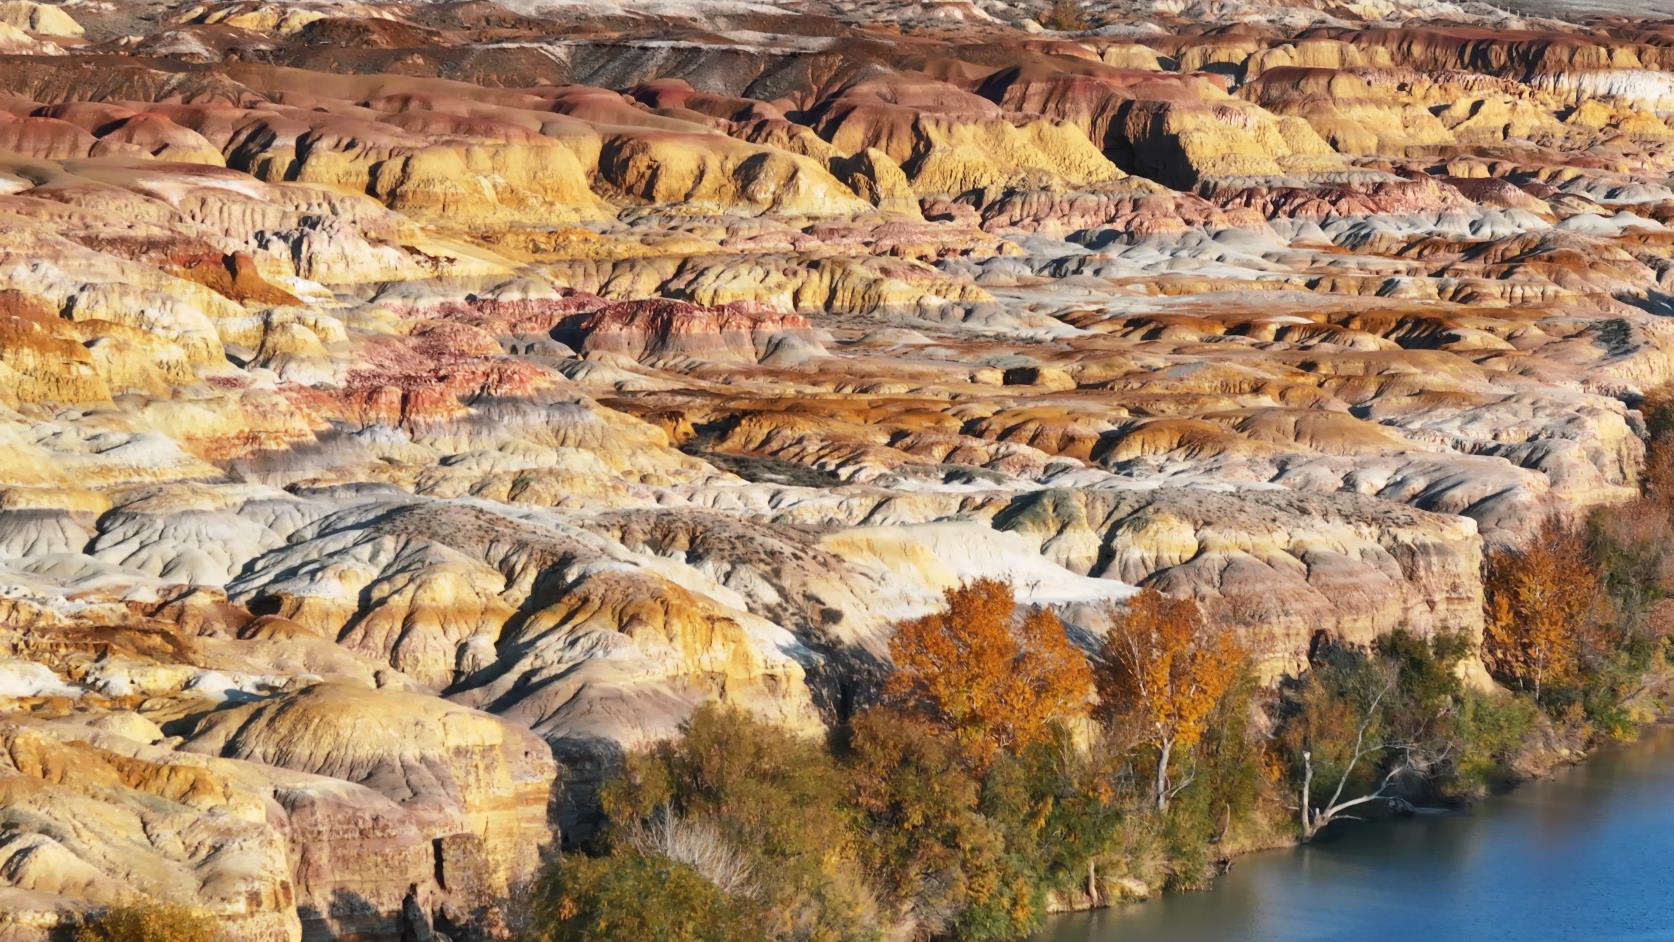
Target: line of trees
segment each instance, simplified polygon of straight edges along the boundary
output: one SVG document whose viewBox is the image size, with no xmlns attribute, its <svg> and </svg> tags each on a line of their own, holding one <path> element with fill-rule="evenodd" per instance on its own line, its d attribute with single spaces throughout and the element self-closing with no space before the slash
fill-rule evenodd
<svg viewBox="0 0 1674 942">
<path fill-rule="evenodd" d="M 1625 738 L 1662 713 L 1670 679 L 1666 658 L 1674 624 L 1674 416 L 1674 398 L 1665 389 L 1640 404 L 1649 436 L 1638 499 L 1598 508 L 1578 522 L 1550 515 L 1520 544 L 1491 550 L 1484 565 L 1485 623 L 1482 658 L 1497 681 L 1533 700 L 1568 739 Z"/>
<path fill-rule="evenodd" d="M 634 758 L 603 794 L 609 826 L 596 856 L 552 867 L 533 895 L 532 940 L 715 939 L 862 940 L 901 932 L 921 938 L 1011 939 L 1034 932 L 1054 902 L 1092 905 L 1119 893 L 1202 886 L 1230 852 L 1294 838 L 1297 807 L 1305 837 L 1402 787 L 1460 779 L 1470 768 L 1500 769 L 1520 724 L 1482 720 L 1495 709 L 1466 692 L 1455 668 L 1470 649 L 1460 636 L 1426 640 L 1399 633 L 1374 650 L 1330 649 L 1316 667 L 1280 694 L 1260 685 L 1236 634 L 1212 623 L 1194 602 L 1146 589 L 1110 612 L 1111 629 L 1091 660 L 1073 642 L 1050 610 L 1018 606 L 1008 583 L 979 580 L 949 591 L 943 609 L 899 626 L 884 701 L 852 719 L 826 743 L 806 741 L 726 707 L 707 705 L 694 715 L 681 736 Z M 643 915 L 614 912 L 621 901 L 692 929 L 650 934 Z M 1329 783 L 1329 802 L 1314 797 L 1316 783 Z"/>
<path fill-rule="evenodd" d="M 1147 590 L 1117 611 L 1102 655 L 1089 661 L 1052 610 L 1019 606 L 1007 582 L 978 580 L 948 591 L 943 609 L 901 624 L 890 648 L 895 665 L 880 703 L 854 717 L 824 743 L 802 739 L 729 708 L 710 704 L 696 711 L 680 736 L 634 758 L 602 794 L 609 827 L 594 856 L 572 856 L 547 871 L 532 897 L 529 938 L 543 942 L 679 939 L 862 940 L 905 929 L 919 938 L 1010 939 L 1035 931 L 1055 897 L 1101 903 L 1113 884 L 1198 886 L 1212 873 L 1212 845 L 1237 829 L 1251 830 L 1271 775 L 1251 723 L 1259 688 L 1231 634 L 1213 630 L 1194 604 Z M 692 928 L 649 936 L 642 908 Z M 636 915 L 614 911 L 625 900 Z"/>
<path fill-rule="evenodd" d="M 726 942 L 761 939 L 834 942 L 888 938 L 1012 939 L 1033 933 L 1053 904 L 1098 905 L 1116 895 L 1202 886 L 1225 858 L 1243 849 L 1317 837 L 1333 824 L 1425 803 L 1473 799 L 1599 737 L 1625 737 L 1664 709 L 1674 599 L 1674 407 L 1652 404 L 1643 498 L 1575 522 L 1550 517 L 1521 546 L 1494 548 L 1484 561 L 1485 634 L 1392 632 L 1370 645 L 1319 644 L 1305 669 L 1273 686 L 1259 683 L 1240 632 L 1208 616 L 1196 603 L 1147 588 L 1108 612 L 1110 629 L 1091 656 L 1073 643 L 1053 611 L 1018 605 L 1007 583 L 982 579 L 948 591 L 942 609 L 898 626 L 883 698 L 819 742 L 801 739 L 725 706 L 701 707 L 679 737 L 635 757 L 603 793 L 607 825 L 596 847 L 553 863 L 529 896 L 530 942 Z"/>
</svg>

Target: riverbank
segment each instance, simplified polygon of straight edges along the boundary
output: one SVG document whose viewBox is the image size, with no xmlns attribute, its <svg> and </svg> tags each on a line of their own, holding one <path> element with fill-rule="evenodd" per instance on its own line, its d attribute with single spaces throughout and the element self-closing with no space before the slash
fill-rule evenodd
<svg viewBox="0 0 1674 942">
<path fill-rule="evenodd" d="M 1215 861 L 1221 875 L 1230 874 L 1241 860 L 1268 853 L 1303 850 L 1322 844 L 1328 847 L 1361 840 L 1359 832 L 1384 836 L 1393 828 L 1416 822 L 1427 831 L 1435 823 L 1469 816 L 1601 758 L 1615 759 L 1620 753 L 1642 747 L 1646 738 L 1654 740 L 1656 750 L 1668 752 L 1674 764 L 1674 717 L 1661 715 L 1636 726 L 1633 738 L 1600 740 L 1582 735 L 1579 727 L 1561 729 L 1549 721 L 1543 722 L 1529 743 L 1511 762 L 1518 779 L 1486 794 L 1436 805 L 1419 805 L 1411 813 L 1395 814 L 1379 808 L 1362 814 L 1365 820 L 1341 823 L 1308 842 L 1301 841 L 1294 831 L 1269 830 L 1270 841 L 1249 840 L 1235 845 L 1216 845 L 1223 852 Z M 1053 900 L 1053 921 L 1113 910 L 1127 911 L 1182 896 L 1211 898 L 1223 881 L 1219 878 L 1204 886 L 1180 891 L 1129 880 L 1112 881 L 1122 892 L 1097 901 L 1085 893 L 1063 895 Z M 1060 942 L 1051 925 L 1037 939 Z"/>
<path fill-rule="evenodd" d="M 1674 720 L 1661 717 L 1640 725 L 1634 740 L 1589 741 L 1576 730 L 1557 730 L 1550 721 L 1543 723 L 1534 740 L 1511 762 L 1519 778 L 1485 795 L 1433 805 L 1417 805 L 1414 813 L 1391 813 L 1385 810 L 1365 811 L 1362 822 L 1344 822 L 1306 843 L 1293 832 L 1267 831 L 1268 840 L 1250 840 L 1232 845 L 1217 845 L 1220 855 L 1215 862 L 1221 873 L 1228 873 L 1244 858 L 1265 853 L 1301 850 L 1317 843 L 1333 843 L 1348 837 L 1348 833 L 1367 828 L 1375 833 L 1416 820 L 1427 822 L 1470 815 L 1477 809 L 1507 799 L 1529 786 L 1534 786 L 1600 757 L 1641 746 L 1641 736 L 1653 736 L 1669 750 L 1674 751 Z M 1114 909 L 1124 910 L 1180 895 L 1213 895 L 1220 879 L 1203 887 L 1178 890 L 1120 878 L 1114 882 L 1121 894 L 1093 901 L 1085 892 L 1053 898 L 1053 919 Z M 1041 939 L 1056 939 L 1051 935 L 1041 935 Z"/>
<path fill-rule="evenodd" d="M 1234 938 L 1247 942 L 1309 942 L 1348 938 L 1370 941 L 1420 938 L 1435 942 L 1513 939 L 1529 941 L 1654 939 L 1667 930 L 1666 888 L 1673 871 L 1664 851 L 1674 843 L 1674 809 L 1666 799 L 1674 790 L 1674 727 L 1660 724 L 1647 729 L 1641 742 L 1605 745 L 1584 761 L 1487 801 L 1454 811 L 1333 829 L 1312 844 L 1246 855 L 1209 892 L 1168 894 L 1156 900 L 1055 917 L 1034 942 L 1174 942 Z"/>
<path fill-rule="evenodd" d="M 1031 937 L 1051 911 L 1212 884 L 1227 858 L 1301 839 L 1336 836 L 1383 807 L 1466 803 L 1581 757 L 1585 744 L 1621 738 L 1665 709 L 1671 600 L 1674 462 L 1660 484 L 1631 505 L 1601 509 L 1583 523 L 1551 517 L 1522 545 L 1491 547 L 1484 564 L 1484 625 L 1420 633 L 1400 627 L 1364 643 L 1321 636 L 1310 646 L 1306 667 L 1273 687 L 1260 683 L 1236 621 L 1150 587 L 1110 611 L 1101 648 L 1089 659 L 1053 610 L 1020 605 L 1009 583 L 981 579 L 947 591 L 944 610 L 897 625 L 882 700 L 839 725 L 825 741 L 808 741 L 732 707 L 702 706 L 677 736 L 635 756 L 600 792 L 605 825 L 596 844 L 549 867 L 534 894 L 534 916 L 582 939 L 623 918 L 686 918 L 706 925 L 720 912 L 736 916 L 720 939 L 925 937 L 990 942 Z M 676 872 L 691 879 L 670 888 L 660 874 Z"/>
<path fill-rule="evenodd" d="M 1661 399 L 1645 406 L 1653 431 L 1642 498 L 1595 509 L 1584 522 L 1549 516 L 1523 545 L 1491 548 L 1484 565 L 1485 627 L 1480 643 L 1463 635 L 1419 637 L 1398 630 L 1365 650 L 1326 644 L 1299 677 L 1285 681 L 1260 709 L 1274 734 L 1261 746 L 1266 779 L 1245 779 L 1263 792 L 1238 840 L 1212 842 L 1222 868 L 1241 855 L 1340 833 L 1339 814 L 1358 823 L 1392 804 L 1468 807 L 1545 778 L 1588 758 L 1601 745 L 1631 739 L 1666 714 L 1674 678 L 1669 659 L 1673 563 L 1666 535 L 1674 530 L 1674 411 Z M 1163 870 L 1150 880 L 1116 880 L 1111 902 L 1150 898 L 1165 890 L 1202 888 L 1206 881 L 1177 880 L 1177 871 Z M 1065 910 L 1103 903 L 1092 892 L 1061 894 L 1056 900 Z M 1289 805 L 1290 821 L 1273 821 L 1274 804 Z"/>
</svg>

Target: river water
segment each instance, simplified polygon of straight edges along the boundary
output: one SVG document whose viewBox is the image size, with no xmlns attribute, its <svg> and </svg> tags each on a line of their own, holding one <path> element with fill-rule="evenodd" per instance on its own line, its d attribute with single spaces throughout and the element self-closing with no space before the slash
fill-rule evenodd
<svg viewBox="0 0 1674 942">
<path fill-rule="evenodd" d="M 1489 800 L 1467 812 L 1334 827 L 1311 846 L 1246 855 L 1208 891 L 1174 895 L 1099 912 L 1057 917 L 1035 942 L 1491 942 L 1613 942 L 1620 939 L 1674 942 L 1674 727 L 1648 730 L 1638 743 L 1603 751 L 1585 763 Z"/>
</svg>

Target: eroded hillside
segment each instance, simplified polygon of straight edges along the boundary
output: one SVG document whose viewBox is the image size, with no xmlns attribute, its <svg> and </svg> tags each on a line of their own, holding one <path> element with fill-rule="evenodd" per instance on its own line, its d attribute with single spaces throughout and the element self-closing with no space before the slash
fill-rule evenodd
<svg viewBox="0 0 1674 942">
<path fill-rule="evenodd" d="M 1643 453 L 1638 395 L 1674 377 L 1674 25 L 1614 17 L 1571 23 L 1446 2 L 1090 4 L 1079 33 L 1046 31 L 1028 0 L 702 4 L 231 2 L 165 4 L 0 1 L 0 759 L 0 936 L 42 940 L 74 913 L 138 891 L 197 899 L 240 939 L 399 938 L 408 890 L 455 932 L 495 932 L 494 902 L 525 877 L 621 752 L 670 734 L 698 702 L 719 698 L 810 733 L 872 695 L 892 625 L 970 577 L 998 575 L 1096 635 L 1101 603 L 1152 584 L 1235 615 L 1279 667 L 1298 662 L 1316 633 L 1360 641 L 1397 627 L 1480 631 L 1482 547 L 1526 533 L 1551 508 L 1581 508 L 1634 494 Z"/>
</svg>

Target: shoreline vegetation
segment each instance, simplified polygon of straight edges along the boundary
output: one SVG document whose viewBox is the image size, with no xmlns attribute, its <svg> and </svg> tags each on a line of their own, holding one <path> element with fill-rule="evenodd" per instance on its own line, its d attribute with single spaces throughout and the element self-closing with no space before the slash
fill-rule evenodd
<svg viewBox="0 0 1674 942">
<path fill-rule="evenodd" d="M 823 743 L 807 741 L 725 706 L 699 708 L 680 736 L 634 758 L 602 791 L 603 825 L 587 846 L 554 859 L 531 889 L 521 931 L 529 942 L 684 940 L 695 942 L 1018 939 L 1039 931 L 1046 915 L 1205 887 L 1239 854 L 1301 842 L 1365 817 L 1475 801 L 1578 760 L 1603 742 L 1628 740 L 1665 711 L 1674 597 L 1674 410 L 1665 396 L 1643 404 L 1650 441 L 1639 499 L 1595 509 L 1582 520 L 1544 519 L 1521 546 L 1491 548 L 1484 561 L 1485 629 L 1480 642 L 1463 632 L 1390 632 L 1366 647 L 1317 638 L 1305 668 L 1265 685 L 1229 616 L 1147 589 L 1108 612 L 1113 628 L 1092 658 L 1073 645 L 1055 613 L 1017 606 L 1010 585 L 985 579 L 948 591 L 944 610 L 902 624 L 891 646 L 895 667 L 877 703 L 840 724 Z"/>
<path fill-rule="evenodd" d="M 1240 854 L 1307 842 L 1331 826 L 1438 805 L 1465 805 L 1577 761 L 1603 743 L 1627 741 L 1666 714 L 1674 665 L 1674 400 L 1656 395 L 1642 404 L 1649 440 L 1640 497 L 1572 519 L 1541 519 L 1521 545 L 1490 548 L 1483 563 L 1484 631 L 1480 640 L 1463 631 L 1416 634 L 1400 628 L 1360 647 L 1317 636 L 1304 666 L 1270 683 L 1260 678 L 1248 619 L 1147 588 L 1105 612 L 1111 626 L 1096 651 L 1081 649 L 1052 610 L 1017 605 L 1011 585 L 989 578 L 948 590 L 942 610 L 900 624 L 890 646 L 894 667 L 872 704 L 837 724 L 823 740 L 809 740 L 723 704 L 699 707 L 677 737 L 631 757 L 599 793 L 601 823 L 584 845 L 553 856 L 536 879 L 501 907 L 518 942 L 979 942 L 1027 938 L 1051 915 L 1207 887 Z M 210 942 L 219 930 L 183 907 L 135 905 L 110 910 L 78 929 L 78 942 Z"/>
</svg>

